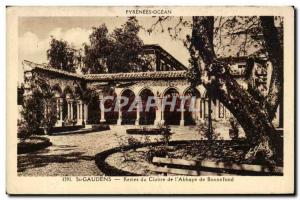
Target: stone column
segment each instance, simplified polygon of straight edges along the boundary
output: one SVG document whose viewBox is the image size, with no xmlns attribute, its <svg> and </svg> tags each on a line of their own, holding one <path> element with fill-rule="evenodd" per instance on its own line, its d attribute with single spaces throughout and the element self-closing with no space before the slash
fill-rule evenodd
<svg viewBox="0 0 300 200">
<path fill-rule="evenodd" d="M 70 118 L 70 103 L 68 99 L 67 101 L 67 120 L 71 119 Z"/>
<path fill-rule="evenodd" d="M 57 98 L 56 101 L 56 113 L 57 111 L 56 116 L 58 120 L 59 118 L 59 112 L 60 104 L 59 106 L 60 102 L 59 104 L 59 98 Z"/>
<path fill-rule="evenodd" d="M 59 126 L 60 124 L 59 117 L 60 119 L 59 110 L 60 107 L 59 102 L 59 98 L 56 98 L 56 120 L 57 118 L 55 126 Z"/>
<path fill-rule="evenodd" d="M 159 97 L 161 103 L 160 104 L 161 107 L 160 108 L 161 112 L 160 110 L 160 117 L 161 115 L 160 119 L 161 118 L 160 122 L 163 124 L 165 123 L 164 114 L 165 105 L 164 107 L 164 101 L 163 97 Z"/>
<path fill-rule="evenodd" d="M 201 121 L 201 98 L 200 97 L 196 99 L 196 115 L 197 121 Z"/>
<path fill-rule="evenodd" d="M 63 98 L 58 98 L 57 101 L 57 121 L 56 125 L 58 126 L 62 126 L 63 120 L 63 112 L 62 114 L 63 106 Z"/>
<path fill-rule="evenodd" d="M 80 121 L 82 125 L 84 123 L 83 118 L 83 103 L 81 100 L 79 105 L 80 107 L 79 111 L 80 109 Z"/>
<path fill-rule="evenodd" d="M 141 100 L 140 102 L 140 97 L 136 98 L 138 99 L 137 102 L 138 100 L 137 104 L 136 115 L 137 117 L 136 118 L 135 125 L 139 125 L 140 115 L 140 106 Z"/>
<path fill-rule="evenodd" d="M 76 101 L 76 111 L 77 109 L 76 116 L 76 124 L 79 124 L 79 103 L 80 102 Z"/>
<path fill-rule="evenodd" d="M 60 98 L 60 102 L 59 100 L 60 104 L 60 120 L 62 126 L 63 120 L 63 98 Z"/>
<path fill-rule="evenodd" d="M 103 92 L 101 91 L 99 95 L 99 100 L 100 114 L 100 123 L 105 123 L 106 122 L 104 112 L 105 106 L 104 108 L 103 96 Z"/>
<path fill-rule="evenodd" d="M 70 120 L 73 120 L 74 116 L 73 111 L 73 100 L 70 100 Z"/>
<path fill-rule="evenodd" d="M 162 102 L 160 97 L 156 97 L 156 108 L 157 106 L 156 110 L 155 123 L 156 125 L 161 122 L 162 118 L 162 107 L 161 109 L 162 105 L 161 104 Z"/>
<path fill-rule="evenodd" d="M 79 100 L 77 102 L 77 125 L 82 125 L 82 113 L 81 109 L 82 105 L 81 107 L 82 102 L 83 101 Z"/>
<path fill-rule="evenodd" d="M 219 118 L 219 111 L 218 113 L 219 109 L 220 104 L 219 106 L 219 100 L 214 101 L 216 102 L 215 105 L 215 110 L 214 108 L 215 112 L 215 120 L 218 120 Z"/>
<path fill-rule="evenodd" d="M 122 112 L 120 106 L 121 101 L 120 96 L 117 96 L 117 100 L 118 110 L 118 116 L 117 125 L 121 125 L 122 121 Z"/>
<path fill-rule="evenodd" d="M 84 114 L 83 119 L 85 126 L 87 124 L 88 118 L 88 104 L 85 103 L 84 106 Z"/>
<path fill-rule="evenodd" d="M 44 107 L 44 115 L 46 119 L 48 115 L 47 112 L 47 106 L 45 102 Z"/>
<path fill-rule="evenodd" d="M 185 123 L 184 118 L 184 105 L 185 101 L 182 99 L 181 98 L 180 106 L 181 118 L 180 122 L 180 126 L 184 126 L 184 121 Z"/>
</svg>

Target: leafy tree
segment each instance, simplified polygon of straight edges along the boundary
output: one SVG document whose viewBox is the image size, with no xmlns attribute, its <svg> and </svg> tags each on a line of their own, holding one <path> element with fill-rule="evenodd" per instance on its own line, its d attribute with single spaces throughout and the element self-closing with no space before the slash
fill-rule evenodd
<svg viewBox="0 0 300 200">
<path fill-rule="evenodd" d="M 256 159 L 258 155 L 263 155 L 268 163 L 273 163 L 276 156 L 277 138 L 276 131 L 272 123 L 279 104 L 282 99 L 283 89 L 283 47 L 282 30 L 274 24 L 279 21 L 279 27 L 283 27 L 282 18 L 273 16 L 231 17 L 195 16 L 190 20 L 180 17 L 175 27 L 169 27 L 168 30 L 171 37 L 178 38 L 183 27 L 190 28 L 192 33 L 185 38 L 184 43 L 190 53 L 190 61 L 191 65 L 194 69 L 190 74 L 191 85 L 202 84 L 206 89 L 209 96 L 213 99 L 219 99 L 222 104 L 232 113 L 244 130 L 251 146 L 246 157 L 249 159 Z M 272 69 L 271 80 L 268 93 L 262 98 L 256 88 L 250 87 L 251 73 L 247 73 L 245 80 L 249 84 L 246 88 L 238 82 L 231 74 L 230 63 L 221 59 L 222 56 L 229 56 L 245 56 L 251 59 L 260 59 L 265 56 L 272 64 Z M 158 17 L 158 20 L 150 28 L 150 30 L 154 28 L 159 24 L 163 29 L 162 22 L 170 17 Z M 248 62 L 248 69 L 251 71 L 253 67 Z"/>
<path fill-rule="evenodd" d="M 69 44 L 66 41 L 62 40 L 58 40 L 53 37 L 52 36 L 50 43 L 50 47 L 47 51 L 47 58 L 51 67 L 70 72 L 75 72 L 75 50 L 71 48 Z"/>
<path fill-rule="evenodd" d="M 93 31 L 91 35 L 89 37 L 90 43 L 91 45 L 84 44 L 84 52 L 85 56 L 83 59 L 84 65 L 83 70 L 82 68 L 83 73 L 103 73 L 107 71 L 107 69 L 106 64 L 104 59 L 108 57 L 109 56 L 109 52 L 111 52 L 113 47 L 112 41 L 109 39 L 108 30 L 105 24 L 100 25 L 102 26 L 97 27 L 93 27 Z"/>
<path fill-rule="evenodd" d="M 252 146 L 247 155 L 248 159 L 255 159 L 258 153 L 262 153 L 268 161 L 272 162 L 276 153 L 276 141 L 277 139 L 275 129 L 272 123 L 274 116 L 282 95 L 282 85 L 283 81 L 282 74 L 283 67 L 282 62 L 283 53 L 278 31 L 274 24 L 274 17 L 261 17 L 257 19 L 260 30 L 254 31 L 257 35 L 261 29 L 262 37 L 261 39 L 263 43 L 262 47 L 267 53 L 269 59 L 272 63 L 273 69 L 269 93 L 262 103 L 241 86 L 237 82 L 230 74 L 229 64 L 225 62 L 220 61 L 216 55 L 214 43 L 214 17 L 193 17 L 193 27 L 192 31 L 191 44 L 189 48 L 191 56 L 195 63 L 193 67 L 199 68 L 201 72 L 200 79 L 202 83 L 212 97 L 219 99 L 231 112 L 235 117 L 243 128 Z M 252 20 L 243 24 L 245 33 L 247 34 L 247 24 L 253 22 Z M 236 19 L 229 21 L 236 24 Z M 236 32 L 237 35 L 243 32 Z M 246 46 L 247 42 L 242 47 Z"/>
<path fill-rule="evenodd" d="M 18 122 L 18 137 L 24 139 L 28 138 L 32 135 L 39 134 L 39 129 L 41 125 L 41 122 L 43 118 L 43 106 L 42 93 L 38 90 L 33 90 L 31 95 L 28 97 L 24 98 L 23 105 L 23 107 L 20 113 L 21 114 L 21 118 Z"/>
<path fill-rule="evenodd" d="M 84 46 L 85 56 L 84 60 L 85 66 L 83 70 L 84 73 L 103 73 L 107 72 L 112 73 L 127 72 L 138 71 L 145 68 L 147 65 L 147 60 L 143 59 L 142 50 L 143 43 L 138 34 L 140 27 L 136 18 L 134 17 L 129 17 L 126 23 L 121 26 L 120 28 L 116 28 L 113 32 L 109 34 L 106 25 L 104 24 L 96 28 L 94 26 L 92 34 L 89 36 L 90 41 L 90 45 L 85 44 Z"/>
<path fill-rule="evenodd" d="M 57 121 L 58 116 L 57 115 L 57 100 L 54 95 L 49 86 L 47 85 L 42 91 L 42 97 L 43 101 L 42 102 L 44 110 L 43 115 L 42 122 L 41 120 L 41 125 L 47 132 L 54 126 Z"/>
<path fill-rule="evenodd" d="M 28 138 L 32 135 L 41 134 L 40 132 L 41 128 L 48 130 L 53 127 L 57 120 L 57 116 L 56 99 L 51 91 L 49 87 L 41 87 L 44 89 L 39 89 L 35 86 L 32 90 L 31 94 L 25 97 L 23 107 L 21 112 L 21 118 L 18 122 L 18 137 L 24 139 Z"/>
</svg>

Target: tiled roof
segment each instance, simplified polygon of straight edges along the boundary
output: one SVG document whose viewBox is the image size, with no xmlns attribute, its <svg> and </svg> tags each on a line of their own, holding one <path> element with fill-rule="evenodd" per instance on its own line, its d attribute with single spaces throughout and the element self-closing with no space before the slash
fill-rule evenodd
<svg viewBox="0 0 300 200">
<path fill-rule="evenodd" d="M 26 61 L 23 61 L 23 65 L 28 67 L 31 69 L 25 70 L 23 71 L 27 71 L 33 69 L 37 69 L 63 75 L 87 80 L 88 81 L 103 81 L 124 80 L 135 80 L 156 79 L 163 79 L 182 78 L 186 78 L 186 74 L 187 74 L 185 70 L 179 71 L 164 71 L 146 72 L 142 72 L 122 73 L 100 74 L 94 74 L 82 75 L 61 70 L 52 68 L 46 65 L 38 64 L 28 61 L 24 60 Z"/>
<path fill-rule="evenodd" d="M 84 78 L 87 80 L 104 81 L 123 80 L 136 80 L 155 79 L 163 79 L 182 78 L 186 78 L 186 71 L 182 70 L 184 71 L 166 71 L 146 72 L 142 72 L 124 73 L 104 74 L 89 74 L 84 76 Z"/>
<path fill-rule="evenodd" d="M 53 68 L 50 67 L 44 64 L 38 64 L 30 61 L 24 60 L 23 62 L 24 70 L 25 72 L 29 70 L 36 69 L 45 71 L 49 71 L 50 72 L 59 74 L 67 76 L 79 78 L 83 78 L 83 76 L 75 73 L 69 72 L 66 71 Z M 26 68 L 30 67 L 29 68 L 29 69 Z"/>
</svg>

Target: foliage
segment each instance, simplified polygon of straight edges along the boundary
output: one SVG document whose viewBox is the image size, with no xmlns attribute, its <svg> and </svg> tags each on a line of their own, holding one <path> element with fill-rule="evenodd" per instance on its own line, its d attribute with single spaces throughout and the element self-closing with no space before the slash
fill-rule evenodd
<svg viewBox="0 0 300 200">
<path fill-rule="evenodd" d="M 18 137 L 25 139 L 29 137 L 34 134 L 38 134 L 41 124 L 43 117 L 43 106 L 42 93 L 38 90 L 33 90 L 31 96 L 24 98 L 24 103 L 23 108 L 20 113 L 21 114 L 21 118 L 18 122 Z"/>
<path fill-rule="evenodd" d="M 155 146 L 155 147 L 150 145 L 149 147 L 148 145 L 148 150 L 145 155 L 145 159 L 149 162 L 152 162 L 154 156 L 155 157 L 164 157 L 168 155 L 168 154 L 167 150 L 165 146 Z"/>
<path fill-rule="evenodd" d="M 237 140 L 239 136 L 239 125 L 236 119 L 232 117 L 229 120 L 231 127 L 231 129 L 229 129 L 229 135 L 232 140 Z"/>
<path fill-rule="evenodd" d="M 54 95 L 49 87 L 47 87 L 47 89 L 42 91 L 43 96 L 43 100 L 44 114 L 42 120 L 41 126 L 42 126 L 45 128 L 50 129 L 54 126 L 57 121 L 57 110 L 56 99 Z"/>
<path fill-rule="evenodd" d="M 139 140 L 133 137 L 128 137 L 128 144 L 132 146 L 136 146 L 142 144 Z"/>
<path fill-rule="evenodd" d="M 23 107 L 20 113 L 22 118 L 18 120 L 18 138 L 25 139 L 31 136 L 31 135 L 40 134 L 40 128 L 42 127 L 48 130 L 53 127 L 57 120 L 57 115 L 56 100 L 53 93 L 51 93 L 51 90 L 46 88 L 41 89 L 33 88 L 32 93 L 24 98 L 24 102 Z"/>
<path fill-rule="evenodd" d="M 158 123 L 157 127 L 158 125 L 158 127 L 161 131 L 161 133 L 163 137 L 162 138 L 163 143 L 164 141 L 166 148 L 169 144 L 169 142 L 171 138 L 172 133 L 170 127 L 171 126 L 169 126 L 164 123 Z"/>
<path fill-rule="evenodd" d="M 51 67 L 70 72 L 75 72 L 76 67 L 75 64 L 75 50 L 71 48 L 71 47 L 67 42 L 67 41 L 62 40 L 58 40 L 53 37 L 52 38 L 50 42 L 50 47 L 47 51 L 47 58 Z"/>
<path fill-rule="evenodd" d="M 209 127 L 208 122 L 209 124 L 207 117 L 206 120 L 205 119 L 204 123 L 199 123 L 201 124 L 197 125 L 197 130 L 199 134 L 200 134 L 202 138 L 209 140 L 213 140 L 220 139 L 219 136 L 220 134 L 215 133 L 214 129 L 212 126 L 210 131 Z"/>
<path fill-rule="evenodd" d="M 126 145 L 127 147 L 128 141 L 126 138 L 126 137 L 123 136 L 116 133 L 114 133 L 114 135 L 117 139 L 118 145 L 119 148 L 120 146 L 120 151 L 122 154 L 123 160 L 124 158 L 123 162 L 126 162 L 133 161 L 130 156 L 130 152 L 125 149 Z"/>
<path fill-rule="evenodd" d="M 93 27 L 93 31 L 89 38 L 90 42 L 90 45 L 84 43 L 84 48 L 85 56 L 83 60 L 85 65 L 83 69 L 83 73 L 103 73 L 107 72 L 112 73 L 137 71 L 146 66 L 146 61 L 141 54 L 142 50 L 143 43 L 138 34 L 140 27 L 136 18 L 134 17 L 129 17 L 127 22 L 119 28 L 116 28 L 113 32 L 109 34 L 105 23 L 98 27 Z"/>
<path fill-rule="evenodd" d="M 19 119 L 18 118 L 17 125 L 18 128 L 17 133 L 17 137 L 21 139 L 21 141 L 23 141 L 29 137 L 31 136 L 32 132 L 28 130 L 28 127 L 30 126 L 27 125 L 25 120 Z"/>
</svg>

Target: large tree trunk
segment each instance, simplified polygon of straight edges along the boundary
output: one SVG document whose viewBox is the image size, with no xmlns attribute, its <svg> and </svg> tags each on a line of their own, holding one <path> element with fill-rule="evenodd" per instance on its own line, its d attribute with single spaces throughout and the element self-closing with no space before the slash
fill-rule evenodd
<svg viewBox="0 0 300 200">
<path fill-rule="evenodd" d="M 252 147 L 246 156 L 250 159 L 256 159 L 258 153 L 262 154 L 266 160 L 272 162 L 275 154 L 275 147 L 276 139 L 275 130 L 269 118 L 269 115 L 263 105 L 249 94 L 244 88 L 242 88 L 230 74 L 228 64 L 219 62 L 215 54 L 213 44 L 213 39 L 214 17 L 193 17 L 192 45 L 190 49 L 190 53 L 195 67 L 200 68 L 200 76 L 201 82 L 206 89 L 211 97 L 219 99 L 234 116 L 238 121 L 244 130 L 249 141 Z"/>
<path fill-rule="evenodd" d="M 270 120 L 274 118 L 279 104 L 282 99 L 283 89 L 283 50 L 281 42 L 283 38 L 279 38 L 279 34 L 277 29 L 274 24 L 274 16 L 264 16 L 260 17 L 263 35 L 267 52 L 268 52 L 268 56 L 272 64 L 272 73 L 270 85 L 268 95 L 266 99 L 265 106 L 268 112 Z"/>
</svg>

